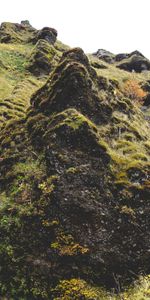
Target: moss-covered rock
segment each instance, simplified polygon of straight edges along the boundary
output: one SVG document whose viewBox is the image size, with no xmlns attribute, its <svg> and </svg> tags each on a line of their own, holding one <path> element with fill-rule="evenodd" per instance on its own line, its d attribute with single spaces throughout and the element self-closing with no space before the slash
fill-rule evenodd
<svg viewBox="0 0 150 300">
<path fill-rule="evenodd" d="M 88 59 L 84 53 L 81 49 L 75 48 L 75 49 L 64 52 L 59 64 L 58 64 L 45 86 L 42 87 L 40 91 L 36 94 L 34 94 L 31 100 L 31 103 L 35 112 L 35 110 L 44 112 L 45 114 L 49 114 L 55 112 L 60 112 L 70 107 L 75 108 L 82 113 L 88 116 L 96 122 L 100 123 L 104 121 L 111 114 L 111 110 L 110 105 L 106 113 L 106 117 L 104 112 L 105 108 L 102 114 L 102 107 L 101 102 L 98 96 L 98 78 L 94 70 L 90 66 Z M 105 105 L 103 103 L 103 108 Z"/>
<path fill-rule="evenodd" d="M 57 36 L 57 32 L 54 28 L 44 27 L 43 29 L 39 30 L 36 29 L 30 25 L 29 21 L 25 20 L 26 21 L 21 21 L 21 24 L 17 23 L 3 22 L 0 27 L 0 42 L 3 43 L 31 43 L 35 44 L 39 41 L 37 40 L 43 39 L 52 45 L 56 42 Z"/>
<path fill-rule="evenodd" d="M 150 177 L 150 169 L 149 158 L 150 152 L 149 127 L 139 107 L 130 99 L 124 97 L 120 87 L 120 81 L 95 72 L 82 49 L 76 48 L 65 51 L 64 47 L 60 48 L 42 39 L 37 42 L 35 49 L 30 43 L 29 50 L 25 45 L 17 46 L 14 38 L 14 44 L 0 46 L 4 49 L 9 49 L 8 53 L 3 52 L 3 61 L 10 71 L 9 77 L 6 69 L 2 66 L 1 75 L 14 81 L 10 96 L 0 101 L 0 112 L 4 119 L 0 134 L 0 271 L 0 297 L 9 299 L 38 300 L 58 299 L 71 300 L 90 300 L 111 299 L 109 294 L 102 291 L 101 285 L 110 288 L 120 289 L 141 272 L 149 273 L 150 245 L 149 221 Z M 21 62 L 26 63 L 30 51 L 32 51 L 30 62 L 32 66 L 31 73 L 25 69 Z M 130 289 L 129 293 L 125 292 L 119 296 L 130 299 L 138 294 Z M 21 59 L 17 57 L 17 66 L 14 72 L 16 49 L 22 53 Z M 49 66 L 51 72 L 45 85 L 41 77 L 47 78 Z M 32 91 L 36 90 L 43 83 L 42 87 L 31 96 L 31 106 L 29 102 Z M 20 109 L 21 116 L 15 121 L 15 116 Z M 148 296 L 149 292 L 147 287 L 142 294 Z M 21 25 L 30 28 L 27 21 Z M 10 64 L 10 51 L 14 51 Z M 30 42 L 35 43 L 30 35 Z M 14 78 L 14 74 L 22 80 Z M 57 64 L 58 55 L 60 59 Z M 24 37 L 21 43 L 25 42 Z"/>
<path fill-rule="evenodd" d="M 26 67 L 31 73 L 37 76 L 46 74 L 48 75 L 52 69 L 53 69 L 56 64 L 56 63 L 59 58 L 58 52 L 55 49 L 52 45 L 49 45 L 49 44 L 46 40 L 40 39 L 37 43 L 32 52 L 29 58 L 29 61 Z"/>
<path fill-rule="evenodd" d="M 28 27 L 26 24 L 13 23 L 7 22 L 5 22 L 1 24 L 0 29 L 0 42 L 3 43 L 23 43 L 28 42 L 33 39 L 34 35 L 36 34 L 37 30 L 34 28 L 29 24 L 28 23 Z"/>
<path fill-rule="evenodd" d="M 46 40 L 49 44 L 54 45 L 55 41 L 56 43 L 57 36 L 57 32 L 54 28 L 44 27 L 44 28 L 38 31 L 36 36 L 35 37 L 34 41 L 35 43 L 39 40 L 41 39 Z"/>
<path fill-rule="evenodd" d="M 137 53 L 138 54 L 134 53 L 132 54 L 134 55 L 132 55 L 127 58 L 126 58 L 117 64 L 117 67 L 124 70 L 131 72 L 134 71 L 139 73 L 146 70 L 150 70 L 150 61 L 144 57 L 143 58 L 143 54 L 142 56 Z"/>
</svg>

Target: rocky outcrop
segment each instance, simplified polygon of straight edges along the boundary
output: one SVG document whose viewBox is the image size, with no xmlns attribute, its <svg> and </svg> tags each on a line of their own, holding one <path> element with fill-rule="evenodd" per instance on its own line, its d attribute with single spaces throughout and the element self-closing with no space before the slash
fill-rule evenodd
<svg viewBox="0 0 150 300">
<path fill-rule="evenodd" d="M 150 70 L 150 61 L 146 58 L 145 58 L 143 54 L 138 51 L 137 50 L 130 53 L 122 53 L 115 55 L 108 51 L 101 49 L 100 49 L 96 52 L 92 54 L 101 60 L 105 60 L 104 61 L 111 64 L 115 64 L 116 67 L 122 69 L 126 71 L 132 72 L 133 71 L 139 73 L 143 71 L 145 71 Z"/>
<path fill-rule="evenodd" d="M 0 42 L 3 43 L 32 43 L 37 44 L 38 40 L 42 39 L 46 41 L 50 44 L 52 45 L 56 42 L 57 36 L 57 32 L 54 28 L 44 27 L 44 28 L 40 30 L 36 30 L 36 29 L 32 27 L 28 20 L 24 20 L 26 21 L 21 21 L 21 24 L 17 23 L 13 23 L 7 22 L 2 23 L 0 27 Z"/>
<path fill-rule="evenodd" d="M 35 29 L 28 23 L 28 26 L 27 23 L 20 23 L 22 24 L 16 23 L 5 22 L 1 24 L 0 29 L 0 42 L 3 43 L 23 43 L 28 42 L 33 39 L 34 35 L 36 34 L 37 30 Z"/>
<path fill-rule="evenodd" d="M 150 80 L 148 80 L 144 82 L 141 82 L 141 86 L 144 91 L 146 92 L 150 92 Z"/>
<path fill-rule="evenodd" d="M 55 48 L 46 41 L 47 40 L 40 39 L 35 46 L 29 58 L 29 61 L 26 67 L 31 73 L 37 76 L 45 75 L 49 74 L 52 69 L 56 64 L 57 60 L 58 62 L 59 57 L 58 53 Z"/>
<path fill-rule="evenodd" d="M 57 35 L 57 31 L 55 29 L 47 27 L 42 28 L 44 29 L 38 31 L 37 36 L 36 35 L 34 42 L 35 40 L 35 44 L 38 40 L 42 39 L 46 40 L 49 44 L 54 45 L 55 41 L 56 43 Z"/>
<path fill-rule="evenodd" d="M 127 59 L 123 60 L 118 64 L 117 65 L 118 68 L 131 72 L 134 71 L 140 73 L 140 72 L 150 70 L 150 61 L 144 57 L 142 56 L 144 55 L 134 54 L 133 52 L 133 55 L 127 57 Z"/>
<path fill-rule="evenodd" d="M 26 27 L 32 27 L 32 26 L 28 20 L 22 20 L 21 22 L 21 26 L 22 25 Z"/>
<path fill-rule="evenodd" d="M 114 57 L 116 56 L 112 53 L 103 49 L 98 49 L 97 52 L 93 53 L 93 55 L 97 57 L 102 60 L 103 60 L 108 63 L 113 63 L 114 61 Z"/>
<path fill-rule="evenodd" d="M 122 59 L 127 59 L 134 55 L 139 56 L 144 58 L 144 55 L 140 52 L 136 50 L 130 53 L 121 53 L 116 55 L 115 57 L 115 61 L 118 62 L 124 60 Z"/>
<path fill-rule="evenodd" d="M 98 94 L 96 89 L 94 89 L 93 82 L 92 80 L 96 80 L 96 84 L 98 84 L 98 79 L 94 70 L 90 65 L 87 57 L 84 53 L 82 49 L 76 48 L 65 52 L 62 57 L 58 65 L 47 82 L 45 86 L 41 88 L 37 94 L 33 95 L 31 101 L 32 105 L 37 111 L 41 111 L 48 115 L 51 112 L 60 112 L 67 108 L 74 108 L 97 122 L 98 121 L 100 123 L 104 121 L 105 116 L 104 111 L 102 114 L 102 109 Z M 109 109 L 107 114 L 111 114 L 111 109 Z"/>
<path fill-rule="evenodd" d="M 150 93 L 148 93 L 144 100 L 143 105 L 144 106 L 150 106 Z"/>
<path fill-rule="evenodd" d="M 1 296 L 10 299 L 31 299 L 35 300 L 74 299 L 94 300 L 101 299 L 102 295 L 95 286 L 116 287 L 116 280 L 120 280 L 123 284 L 130 281 L 142 271 L 148 274 L 150 255 L 150 222 L 149 218 L 150 202 L 149 127 L 140 110 L 129 98 L 125 98 L 119 88 L 119 82 L 114 79 L 109 79 L 96 73 L 82 49 L 78 48 L 71 49 L 63 53 L 55 67 L 52 66 L 56 49 L 47 40 L 39 39 L 33 50 L 30 60 L 31 66 L 30 72 L 37 76 L 37 82 L 42 74 L 46 75 L 50 70 L 46 83 L 31 96 L 29 108 L 20 119 L 9 122 L 0 130 L 0 267 L 0 276 Z M 20 85 L 19 92 L 23 89 Z"/>
</svg>

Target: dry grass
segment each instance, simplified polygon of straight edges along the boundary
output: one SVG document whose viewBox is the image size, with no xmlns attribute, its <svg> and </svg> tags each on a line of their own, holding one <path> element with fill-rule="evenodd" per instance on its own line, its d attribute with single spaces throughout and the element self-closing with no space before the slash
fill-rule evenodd
<svg viewBox="0 0 150 300">
<path fill-rule="evenodd" d="M 31 45 L 9 44 L 0 44 L 0 61 L 2 61 L 2 64 L 0 64 L 0 78 L 1 76 L 0 83 L 0 127 L 9 120 L 13 118 L 19 118 L 25 116 L 25 112 L 28 107 L 30 103 L 30 98 L 33 92 L 35 92 L 45 81 L 45 79 L 38 79 L 30 74 L 30 73 L 26 71 L 25 65 L 28 59 L 28 57 L 33 48 Z"/>
<path fill-rule="evenodd" d="M 101 60 L 90 54 L 89 53 L 88 57 L 90 61 L 91 62 L 95 62 L 100 63 L 107 67 L 107 69 L 94 69 L 96 70 L 98 75 L 103 76 L 109 79 L 115 79 L 119 81 L 119 83 L 121 83 L 128 79 L 129 80 L 134 79 L 138 81 L 139 82 L 147 80 L 150 80 L 150 71 L 143 71 L 142 73 L 128 72 L 124 70 L 122 70 L 116 67 L 117 64 L 109 64 Z"/>
</svg>

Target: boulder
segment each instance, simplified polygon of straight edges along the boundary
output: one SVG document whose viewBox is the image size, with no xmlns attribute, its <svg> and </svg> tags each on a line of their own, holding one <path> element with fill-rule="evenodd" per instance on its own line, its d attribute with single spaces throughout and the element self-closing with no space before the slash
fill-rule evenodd
<svg viewBox="0 0 150 300">
<path fill-rule="evenodd" d="M 46 40 L 49 44 L 54 45 L 55 41 L 56 43 L 57 35 L 57 31 L 55 29 L 47 27 L 42 28 L 44 29 L 38 31 L 36 36 L 34 40 L 35 44 L 39 39 L 43 39 Z"/>
<path fill-rule="evenodd" d="M 103 60 L 108 63 L 113 63 L 114 61 L 115 55 L 112 53 L 103 49 L 98 49 L 97 52 L 93 53 L 93 55 L 97 57 L 102 60 Z"/>
<path fill-rule="evenodd" d="M 150 92 L 150 80 L 146 80 L 148 81 L 141 82 L 141 88 L 146 92 Z"/>
<path fill-rule="evenodd" d="M 130 72 L 134 71 L 138 73 L 142 73 L 140 72 L 150 70 L 150 61 L 141 54 L 140 53 L 136 51 L 137 52 L 132 52 L 131 54 L 127 55 L 126 56 L 124 59 L 120 60 L 121 61 L 116 67 Z"/>
<path fill-rule="evenodd" d="M 118 62 L 123 61 L 121 60 L 125 59 L 129 57 L 128 54 L 124 53 L 120 53 L 121 54 L 117 54 L 115 57 L 115 61 Z"/>
<path fill-rule="evenodd" d="M 26 67 L 31 73 L 37 76 L 49 74 L 58 59 L 58 55 L 56 49 L 45 40 L 41 39 L 40 39 L 35 46 L 29 58 L 29 61 Z"/>
<path fill-rule="evenodd" d="M 150 106 L 150 93 L 148 93 L 146 97 L 144 99 L 143 106 L 147 106 L 145 107 Z"/>
<path fill-rule="evenodd" d="M 28 20 L 22 20 L 21 23 L 21 25 L 28 27 L 32 27 L 32 26 Z"/>
</svg>

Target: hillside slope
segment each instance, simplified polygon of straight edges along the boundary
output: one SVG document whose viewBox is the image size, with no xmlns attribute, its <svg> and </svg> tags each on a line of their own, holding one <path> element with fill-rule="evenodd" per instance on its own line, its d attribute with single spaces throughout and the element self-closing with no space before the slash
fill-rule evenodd
<svg viewBox="0 0 150 300">
<path fill-rule="evenodd" d="M 0 145 L 0 276 L 1 297 L 9 299 L 95 300 L 120 298 L 127 299 L 149 299 L 149 279 L 148 275 L 139 284 L 120 295 L 111 295 L 111 289 L 121 293 L 121 289 L 129 285 L 139 274 L 149 274 L 150 248 L 149 214 L 150 206 L 150 155 L 149 122 L 142 110 L 142 104 L 148 114 L 148 107 L 127 96 L 122 86 L 125 78 L 130 79 L 131 73 L 117 68 L 91 55 L 86 56 L 82 49 L 78 48 L 71 49 L 56 40 L 57 32 L 53 29 L 47 27 L 39 31 L 35 29 L 26 21 L 19 25 L 8 23 L 1 26 L 0 33 L 0 69 L 2 81 L 1 88 L 0 110 L 1 118 Z M 148 82 L 149 70 L 146 75 L 142 73 L 134 74 L 134 80 L 147 88 L 146 98 L 148 95 Z"/>
</svg>

